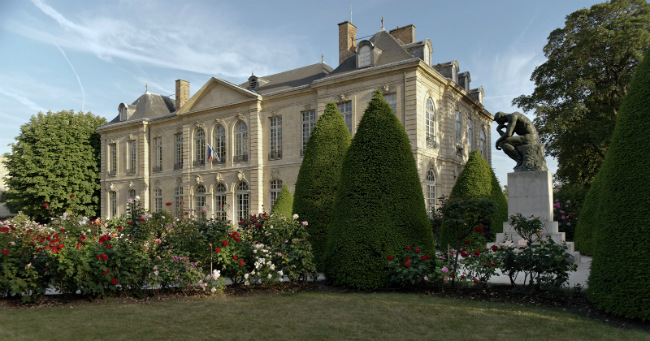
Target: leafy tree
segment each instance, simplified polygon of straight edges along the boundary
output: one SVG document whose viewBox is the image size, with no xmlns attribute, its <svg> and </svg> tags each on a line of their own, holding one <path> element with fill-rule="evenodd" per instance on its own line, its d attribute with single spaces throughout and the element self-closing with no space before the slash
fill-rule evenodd
<svg viewBox="0 0 650 341">
<path fill-rule="evenodd" d="M 629 87 L 629 93 L 623 101 L 612 138 L 611 146 L 592 187 L 599 187 L 595 197 L 588 192 L 584 208 L 595 206 L 592 230 L 594 241 L 594 254 L 590 272 L 588 296 L 599 308 L 616 315 L 650 321 L 650 229 L 650 193 L 647 188 L 650 183 L 650 117 L 649 112 L 650 104 L 650 48 L 646 53 L 643 62 L 638 66 L 636 74 Z"/>
<path fill-rule="evenodd" d="M 406 132 L 379 91 L 375 92 L 361 120 L 356 134 L 344 158 L 339 187 L 336 195 L 328 239 L 325 273 L 327 278 L 336 285 L 343 285 L 366 290 L 382 287 L 388 284 L 386 269 L 389 255 L 401 252 L 407 245 L 420 246 L 424 254 L 434 254 L 433 235 L 427 214 L 421 185 L 411 147 Z"/>
<path fill-rule="evenodd" d="M 623 96 L 627 93 L 634 69 L 642 57 L 644 50 L 650 46 L 650 5 L 642 0 L 620 0 L 595 5 L 588 9 L 581 9 L 567 16 L 565 27 L 554 30 L 549 36 L 544 51 L 547 61 L 535 69 L 531 77 L 536 86 L 532 95 L 523 95 L 513 100 L 514 104 L 526 111 L 535 111 L 536 117 L 534 122 L 547 153 L 557 158 L 559 166 L 556 176 L 563 182 L 588 185 L 592 183 L 609 147 L 612 134 Z"/>
<path fill-rule="evenodd" d="M 350 144 L 351 137 L 348 131 L 343 118 L 334 103 L 327 103 L 323 114 L 316 124 L 309 138 L 297 179 L 293 205 L 293 212 L 300 216 L 300 220 L 308 221 L 307 231 L 310 236 L 310 241 L 312 245 L 318 268 L 322 271 L 326 246 L 328 229 L 339 184 L 340 174 L 344 156 Z"/>
<path fill-rule="evenodd" d="M 294 198 L 287 186 L 283 184 L 281 191 L 276 199 L 271 211 L 271 214 L 276 215 L 281 215 L 291 219 L 292 215 L 292 210 Z"/>
<path fill-rule="evenodd" d="M 463 170 L 451 191 L 451 196 L 458 198 L 469 198 L 476 199 L 481 198 L 490 200 L 494 202 L 494 211 L 489 216 L 485 217 L 486 222 L 479 230 L 480 232 L 475 231 L 464 237 L 472 243 L 471 248 L 481 248 L 485 246 L 486 239 L 493 240 L 495 235 L 503 231 L 503 224 L 508 218 L 508 204 L 497 178 L 487 162 L 483 158 L 477 150 L 471 153 Z M 457 238 L 452 225 L 446 223 L 443 216 L 440 239 L 440 247 L 446 250 L 448 244 L 454 248 L 457 248 Z M 477 226 L 471 226 L 472 230 Z"/>
<path fill-rule="evenodd" d="M 10 208 L 22 211 L 37 220 L 44 221 L 54 215 L 59 215 L 69 209 L 86 216 L 95 216 L 99 210 L 100 186 L 100 139 L 95 129 L 106 123 L 105 119 L 88 113 L 75 113 L 71 111 L 41 113 L 31 117 L 30 122 L 22 126 L 20 135 L 16 137 L 16 143 L 11 144 L 12 152 L 5 154 L 5 165 L 9 174 L 5 179 L 8 189 L 3 196 Z"/>
</svg>

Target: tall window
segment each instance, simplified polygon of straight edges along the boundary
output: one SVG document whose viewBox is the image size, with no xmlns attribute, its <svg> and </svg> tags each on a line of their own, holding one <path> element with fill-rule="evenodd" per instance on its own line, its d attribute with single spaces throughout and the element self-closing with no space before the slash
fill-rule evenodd
<svg viewBox="0 0 650 341">
<path fill-rule="evenodd" d="M 206 152 L 205 137 L 205 133 L 203 129 L 200 128 L 195 131 L 195 155 L 194 166 L 200 166 L 205 164 Z"/>
<path fill-rule="evenodd" d="M 460 144 L 462 140 L 462 129 L 461 118 L 461 114 L 458 110 L 455 113 L 455 131 L 456 141 L 456 145 L 460 145 Z"/>
<path fill-rule="evenodd" d="M 351 101 L 347 101 L 342 103 L 337 104 L 338 109 L 340 113 L 341 113 L 343 117 L 349 132 L 352 133 L 352 112 Z"/>
<path fill-rule="evenodd" d="M 433 101 L 429 98 L 426 103 L 426 142 L 428 147 L 436 147 L 435 126 L 435 111 Z"/>
<path fill-rule="evenodd" d="M 427 172 L 426 182 L 427 184 L 427 209 L 430 213 L 435 210 L 436 204 L 436 191 L 435 174 L 434 170 L 430 168 Z"/>
<path fill-rule="evenodd" d="M 248 219 L 249 215 L 249 197 L 248 186 L 246 182 L 242 181 L 237 184 L 236 190 L 237 206 L 237 217 L 239 221 L 246 219 Z"/>
<path fill-rule="evenodd" d="M 110 191 L 109 194 L 109 200 L 110 206 L 111 218 L 113 218 L 117 217 L 117 193 L 114 191 Z"/>
<path fill-rule="evenodd" d="M 158 188 L 154 189 L 154 210 L 155 212 L 159 212 L 162 211 L 163 204 L 162 203 L 162 189 Z"/>
<path fill-rule="evenodd" d="M 220 125 L 215 129 L 214 140 L 214 146 L 215 154 L 213 157 L 213 163 L 224 163 L 226 155 L 226 141 L 225 128 Z"/>
<path fill-rule="evenodd" d="M 248 160 L 248 132 L 246 123 L 240 120 L 235 127 L 235 154 L 233 158 L 233 162 L 246 161 Z"/>
<path fill-rule="evenodd" d="M 366 45 L 363 45 L 359 50 L 359 67 L 366 67 L 371 65 L 371 51 L 370 46 Z"/>
<path fill-rule="evenodd" d="M 483 157 L 483 158 L 487 159 L 487 154 L 488 156 L 486 145 L 486 137 L 485 130 L 483 129 L 481 129 L 480 136 L 480 152 Z"/>
<path fill-rule="evenodd" d="M 394 93 L 390 94 L 387 94 L 383 95 L 384 98 L 388 103 L 393 111 L 394 114 L 397 114 L 397 109 L 396 111 L 397 105 L 396 94 Z"/>
<path fill-rule="evenodd" d="M 196 186 L 195 197 L 195 208 L 197 215 L 198 219 L 205 219 L 206 217 L 206 190 L 205 186 L 201 185 Z"/>
<path fill-rule="evenodd" d="M 310 135 L 313 130 L 316 123 L 316 115 L 315 110 L 306 111 L 302 112 L 302 142 L 301 155 L 304 155 Z"/>
<path fill-rule="evenodd" d="M 154 172 L 158 172 L 162 171 L 162 137 L 158 137 L 153 139 L 153 162 L 154 166 L 153 170 Z"/>
<path fill-rule="evenodd" d="M 178 186 L 175 190 L 175 197 L 174 195 L 175 203 L 175 210 L 178 211 L 182 208 L 183 204 L 183 188 L 182 186 Z"/>
<path fill-rule="evenodd" d="M 270 117 L 270 147 L 269 160 L 277 160 L 282 158 L 282 116 L 276 117 Z"/>
<path fill-rule="evenodd" d="M 174 169 L 182 169 L 183 167 L 183 134 L 181 133 L 177 133 L 179 134 L 175 134 L 175 147 L 174 151 L 175 153 L 174 159 L 175 161 L 174 165 Z"/>
<path fill-rule="evenodd" d="M 117 168 L 117 144 L 112 142 L 109 146 L 109 174 L 114 175 L 116 174 Z"/>
<path fill-rule="evenodd" d="M 216 219 L 227 220 L 226 209 L 226 186 L 222 183 L 218 183 L 215 187 L 215 203 Z"/>
<path fill-rule="evenodd" d="M 270 181 L 270 206 L 272 209 L 282 188 L 282 181 L 277 179 L 275 179 Z"/>
<path fill-rule="evenodd" d="M 130 189 L 128 193 L 129 193 L 129 198 L 134 200 L 136 196 L 136 191 L 134 189 Z"/>
<path fill-rule="evenodd" d="M 134 174 L 136 169 L 136 160 L 137 162 L 136 156 L 137 158 L 136 141 L 134 140 L 130 140 L 129 142 L 128 140 L 129 152 L 129 160 L 127 172 L 129 174 Z"/>
<path fill-rule="evenodd" d="M 468 150 L 470 153 L 473 149 L 473 120 L 470 118 L 468 118 L 467 123 L 468 128 L 467 132 L 468 146 Z"/>
</svg>

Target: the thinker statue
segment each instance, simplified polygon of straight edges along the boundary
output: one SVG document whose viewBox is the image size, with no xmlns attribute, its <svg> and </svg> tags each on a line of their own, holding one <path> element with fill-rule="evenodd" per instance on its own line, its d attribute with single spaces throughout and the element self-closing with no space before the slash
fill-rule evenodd
<svg viewBox="0 0 650 341">
<path fill-rule="evenodd" d="M 539 143 L 539 138 L 536 129 L 531 121 L 524 115 L 518 112 L 508 114 L 501 112 L 495 114 L 494 119 L 498 124 L 496 129 L 500 136 L 496 142 L 496 150 L 502 150 L 511 158 L 517 162 L 514 169 L 516 172 L 523 171 L 547 171 L 544 155 L 543 145 Z"/>
</svg>

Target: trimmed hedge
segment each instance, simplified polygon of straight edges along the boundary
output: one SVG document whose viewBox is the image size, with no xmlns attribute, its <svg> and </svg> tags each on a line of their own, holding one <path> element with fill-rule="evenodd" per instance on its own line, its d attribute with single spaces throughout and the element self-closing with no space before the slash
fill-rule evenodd
<svg viewBox="0 0 650 341">
<path fill-rule="evenodd" d="M 328 241 L 325 272 L 327 279 L 336 285 L 343 285 L 364 290 L 376 289 L 388 285 L 387 271 L 388 255 L 401 253 L 406 245 L 420 246 L 424 254 L 433 254 L 433 235 L 426 209 L 421 185 L 411 147 L 404 128 L 377 89 L 370 101 L 344 160 L 339 189 L 336 196 Z"/>
<path fill-rule="evenodd" d="M 475 199 L 482 198 L 491 200 L 495 202 L 495 213 L 489 218 L 490 222 L 489 230 L 485 227 L 486 231 L 493 237 L 498 233 L 503 232 L 503 224 L 508 218 L 508 205 L 507 200 L 493 171 L 477 150 L 470 154 L 466 164 L 451 192 L 451 196 L 462 198 L 471 198 Z M 443 221 L 441 228 L 439 245 L 441 249 L 445 250 L 447 245 L 451 245 L 455 248 L 456 242 L 448 224 Z M 486 240 L 481 234 L 474 232 L 467 238 L 472 242 L 471 246 L 475 248 L 484 247 Z"/>
<path fill-rule="evenodd" d="M 624 98 L 618 115 L 609 150 L 594 183 L 599 182 L 599 193 L 594 200 L 588 200 L 584 206 L 596 205 L 594 221 L 597 225 L 593 225 L 594 251 L 589 280 L 588 297 L 600 308 L 615 315 L 650 321 L 650 236 L 650 132 L 650 49 L 643 60 L 637 67 L 636 73 L 630 85 L 628 94 Z"/>
<path fill-rule="evenodd" d="M 595 181 L 591 186 L 585 198 L 585 200 L 581 210 L 579 213 L 578 220 L 574 235 L 574 241 L 576 249 L 582 254 L 586 255 L 593 256 L 595 251 L 594 231 L 594 227 L 599 224 L 599 217 L 597 213 L 600 211 L 600 203 L 598 200 L 601 190 L 600 190 L 602 181 Z"/>
<path fill-rule="evenodd" d="M 281 191 L 276 199 L 271 211 L 271 215 L 281 215 L 291 219 L 293 212 L 293 204 L 294 198 L 287 186 L 283 184 Z"/>
<path fill-rule="evenodd" d="M 308 221 L 307 231 L 309 234 L 318 270 L 323 272 L 328 229 L 330 222 L 335 198 L 339 184 L 340 174 L 344 156 L 350 145 L 351 137 L 343 118 L 334 103 L 327 103 L 323 114 L 316 124 L 309 138 L 296 182 L 293 205 L 293 212 L 300 216 L 300 220 Z"/>
</svg>

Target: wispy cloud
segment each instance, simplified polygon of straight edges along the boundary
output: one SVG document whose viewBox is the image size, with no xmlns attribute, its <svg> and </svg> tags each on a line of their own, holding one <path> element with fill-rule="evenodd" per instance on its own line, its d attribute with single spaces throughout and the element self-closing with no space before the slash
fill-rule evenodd
<svg viewBox="0 0 650 341">
<path fill-rule="evenodd" d="M 80 78 L 76 70 L 72 64 L 62 48 L 57 44 L 55 42 L 55 44 L 57 48 L 61 53 L 73 72 L 78 82 L 82 95 L 82 100 L 81 109 L 82 113 L 84 111 L 85 101 L 85 91 Z"/>
<path fill-rule="evenodd" d="M 3 95 L 12 99 L 31 110 L 37 112 L 42 112 L 44 113 L 48 111 L 40 105 L 31 100 L 25 96 L 21 94 L 16 93 L 10 90 L 0 87 L 0 95 Z"/>
<path fill-rule="evenodd" d="M 192 20 L 178 20 L 178 13 L 182 8 L 130 4 L 130 6 L 145 6 L 147 15 L 143 16 L 143 8 L 130 8 L 126 11 L 104 15 L 101 11 L 76 14 L 74 18 L 66 15 L 41 0 L 32 0 L 33 4 L 45 15 L 56 22 L 57 26 L 45 25 L 34 26 L 16 22 L 17 27 L 13 30 L 27 37 L 41 42 L 58 44 L 62 48 L 92 53 L 103 60 L 111 61 L 115 58 L 140 63 L 207 74 L 221 74 L 227 77 L 246 77 L 252 70 L 261 75 L 281 71 L 287 68 L 291 62 L 297 60 L 298 52 L 297 44 L 288 38 L 269 37 L 269 33 L 262 30 L 252 31 L 240 26 L 229 25 L 227 21 L 236 22 L 233 18 L 217 18 L 213 15 L 198 16 Z"/>
</svg>

